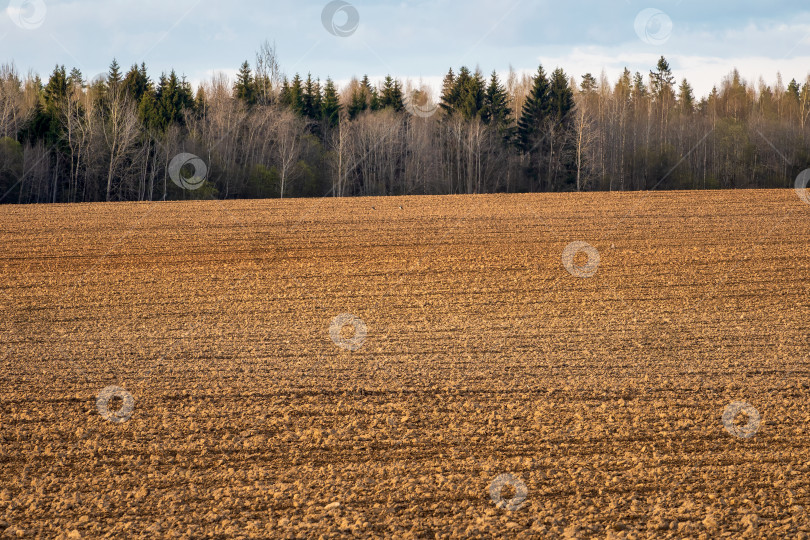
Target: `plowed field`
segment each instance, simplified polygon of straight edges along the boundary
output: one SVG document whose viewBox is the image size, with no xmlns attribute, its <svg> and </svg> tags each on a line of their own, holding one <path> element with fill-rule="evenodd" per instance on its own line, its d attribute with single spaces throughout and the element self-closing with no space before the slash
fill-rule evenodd
<svg viewBox="0 0 810 540">
<path fill-rule="evenodd" d="M 565 194 L 24 206 L 2 206 L 0 221 L 0 533 L 10 537 L 131 538 L 544 537 L 809 537 L 810 513 L 810 208 L 791 190 L 763 191 Z"/>
</svg>

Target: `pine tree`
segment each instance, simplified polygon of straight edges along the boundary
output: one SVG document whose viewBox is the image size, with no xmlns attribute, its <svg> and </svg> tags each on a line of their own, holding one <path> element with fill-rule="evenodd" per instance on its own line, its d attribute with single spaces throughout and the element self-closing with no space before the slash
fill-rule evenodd
<svg viewBox="0 0 810 540">
<path fill-rule="evenodd" d="M 522 151 L 529 152 L 534 146 L 545 121 L 550 113 L 550 86 L 542 66 L 540 66 L 533 80 L 533 86 L 525 101 L 517 127 L 517 144 Z"/>
<path fill-rule="evenodd" d="M 587 73 L 582 77 L 582 81 L 580 85 L 580 89 L 582 93 L 587 95 L 595 93 L 597 88 L 597 82 L 591 73 Z"/>
<path fill-rule="evenodd" d="M 631 73 L 627 67 L 625 67 L 614 88 L 614 94 L 619 102 L 624 105 L 628 104 L 629 102 L 632 91 L 632 77 Z"/>
<path fill-rule="evenodd" d="M 659 102 L 667 102 L 674 94 L 672 89 L 675 82 L 675 79 L 670 68 L 669 64 L 662 55 L 657 64 L 656 71 L 650 71 L 650 84 L 653 97 Z"/>
<path fill-rule="evenodd" d="M 633 79 L 632 95 L 632 100 L 634 103 L 638 103 L 647 96 L 647 89 L 642 76 L 640 72 L 636 72 Z"/>
<path fill-rule="evenodd" d="M 322 111 L 321 115 L 324 122 L 328 125 L 335 126 L 339 123 L 341 107 L 337 90 L 331 78 L 327 78 L 326 84 L 324 90 L 324 96 L 322 104 Z"/>
<path fill-rule="evenodd" d="M 83 75 L 80 69 L 73 67 L 68 77 L 68 83 L 69 87 L 81 90 L 84 86 L 84 82 Z"/>
</svg>

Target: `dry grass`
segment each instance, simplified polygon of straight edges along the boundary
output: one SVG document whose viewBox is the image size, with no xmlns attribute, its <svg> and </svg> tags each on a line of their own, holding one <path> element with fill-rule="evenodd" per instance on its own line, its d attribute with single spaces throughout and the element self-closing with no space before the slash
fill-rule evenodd
<svg viewBox="0 0 810 540">
<path fill-rule="evenodd" d="M 4 207 L 0 219 L 1 316 L 0 321 L 0 532 L 10 536 L 93 538 L 394 536 L 399 537 L 523 536 L 639 537 L 798 536 L 810 531 L 810 380 L 808 370 L 810 315 L 810 209 L 792 190 L 627 194 L 572 194 Z M 563 267 L 561 253 L 573 241 L 586 241 L 598 250 L 601 262 L 592 278 L 576 278 Z M 761 416 L 761 425 L 750 438 L 734 437 L 720 419 L 727 404 L 749 402 Z M 130 420 L 116 423 L 104 419 L 95 404 L 101 389 L 120 386 L 135 398 Z M 505 472 L 526 484 L 527 496 L 517 511 L 497 507 L 489 495 L 490 482 Z M 341 349 L 330 339 L 329 322 L 345 312 L 362 319 L 367 331 L 335 328 L 337 339 L 355 345 Z M 506 485 L 504 500 L 520 491 Z"/>
</svg>

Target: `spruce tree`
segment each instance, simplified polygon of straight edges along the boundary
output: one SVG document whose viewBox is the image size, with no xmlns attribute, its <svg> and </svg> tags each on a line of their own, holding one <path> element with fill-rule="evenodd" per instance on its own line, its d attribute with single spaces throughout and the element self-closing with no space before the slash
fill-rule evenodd
<svg viewBox="0 0 810 540">
<path fill-rule="evenodd" d="M 552 74 L 550 82 L 549 96 L 550 100 L 550 112 L 553 119 L 559 124 L 566 124 L 571 120 L 568 116 L 574 105 L 573 93 L 569 84 L 567 75 L 561 68 L 557 68 Z"/>
<path fill-rule="evenodd" d="M 120 70 L 120 66 L 114 58 L 108 71 L 107 80 L 107 87 L 111 89 L 116 88 L 119 86 L 123 79 Z"/>
<path fill-rule="evenodd" d="M 461 112 L 462 104 L 462 100 L 464 96 L 464 91 L 470 83 L 472 77 L 470 71 L 466 66 L 462 66 L 460 69 L 451 92 L 451 101 L 453 105 L 454 112 Z"/>
<path fill-rule="evenodd" d="M 793 78 L 789 84 L 786 91 L 786 95 L 789 99 L 794 100 L 797 104 L 800 99 L 800 87 L 795 78 Z"/>
<path fill-rule="evenodd" d="M 151 81 L 146 73 L 145 65 L 140 66 L 133 65 L 124 77 L 122 84 L 123 89 L 134 99 L 135 103 L 139 103 L 146 92 L 151 91 L 152 87 Z"/>
<path fill-rule="evenodd" d="M 153 92 L 145 93 L 138 106 L 138 115 L 141 122 L 149 131 L 157 132 L 161 131 L 164 127 L 163 121 L 160 114 L 156 98 Z"/>
<path fill-rule="evenodd" d="M 194 100 L 194 108 L 200 115 L 204 115 L 206 111 L 207 99 L 204 88 L 203 86 L 199 86 L 196 93 Z"/>
<path fill-rule="evenodd" d="M 404 110 L 404 105 L 402 87 L 398 80 L 394 80 L 389 74 L 385 79 L 380 97 L 380 108 L 391 108 L 395 111 L 399 112 Z"/>
<path fill-rule="evenodd" d="M 375 111 L 381 109 L 382 107 L 379 95 L 376 88 L 372 86 L 369 79 L 365 74 L 361 82 L 362 87 L 367 99 L 368 107 L 371 111 Z"/>
<path fill-rule="evenodd" d="M 312 118 L 317 119 L 321 117 L 322 110 L 322 106 L 323 98 L 322 91 L 319 79 L 316 79 L 313 84 L 312 95 L 312 103 L 313 111 Z"/>
<path fill-rule="evenodd" d="M 63 128 L 61 120 L 62 108 L 66 100 L 68 91 L 68 79 L 65 67 L 57 65 L 51 75 L 43 90 L 44 107 L 41 111 L 37 111 L 39 118 L 36 119 L 38 137 L 44 137 L 49 144 L 53 144 L 60 141 Z"/>
<path fill-rule="evenodd" d="M 685 77 L 679 87 L 678 101 L 681 111 L 685 113 L 692 113 L 694 110 L 694 98 L 693 89 Z"/>
<path fill-rule="evenodd" d="M 542 66 L 540 66 L 533 80 L 533 85 L 524 103 L 517 129 L 517 144 L 522 151 L 528 152 L 534 147 L 543 126 L 550 113 L 550 86 Z"/>
<path fill-rule="evenodd" d="M 459 74 L 454 91 L 457 100 L 456 109 L 465 119 L 471 119 L 479 116 L 483 108 L 484 104 L 485 82 L 479 69 L 472 75 L 466 67 L 462 67 Z"/>
<path fill-rule="evenodd" d="M 299 74 L 296 73 L 292 81 L 292 83 L 289 87 L 287 105 L 298 115 L 303 116 L 304 112 L 304 99 L 303 97 L 304 93 L 302 80 Z"/>
<path fill-rule="evenodd" d="M 349 106 L 347 112 L 350 119 L 354 119 L 363 112 L 368 109 L 368 103 L 365 88 L 358 83 L 352 90 Z"/>
<path fill-rule="evenodd" d="M 281 104 L 290 107 L 290 89 L 289 82 L 286 76 L 283 76 L 281 87 L 279 93 L 279 101 Z"/>
<path fill-rule="evenodd" d="M 444 112 L 449 115 L 455 111 L 456 102 L 456 98 L 454 94 L 456 76 L 451 68 L 443 80 L 442 93 L 439 105 Z"/>
<path fill-rule="evenodd" d="M 46 108 L 55 114 L 59 114 L 59 108 L 63 102 L 67 95 L 68 89 L 68 79 L 65 67 L 57 65 L 51 75 L 47 83 L 44 88 L 43 95 L 45 100 Z"/>
<path fill-rule="evenodd" d="M 174 70 L 172 70 L 169 76 L 162 74 L 160 80 L 155 96 L 156 106 L 158 117 L 158 124 L 162 130 L 173 123 L 184 124 L 184 118 L 183 111 L 186 109 L 193 109 L 194 99 L 190 87 L 186 82 L 179 79 Z"/>
<path fill-rule="evenodd" d="M 304 117 L 315 119 L 320 116 L 320 96 L 319 87 L 309 73 L 307 79 L 304 85 L 302 97 L 302 113 Z"/>
<path fill-rule="evenodd" d="M 251 69 L 248 62 L 244 61 L 240 68 L 234 89 L 235 97 L 248 105 L 253 105 L 256 103 L 257 95 L 255 84 Z"/>
<path fill-rule="evenodd" d="M 324 94 L 321 109 L 321 116 L 323 121 L 330 126 L 335 126 L 339 123 L 341 106 L 337 90 L 331 78 L 327 78 L 326 84 L 324 90 Z"/>
<path fill-rule="evenodd" d="M 507 91 L 500 82 L 498 78 L 497 74 L 494 70 L 491 75 L 490 82 L 484 94 L 484 103 L 481 116 L 484 123 L 492 126 L 501 134 L 505 141 L 511 137 L 511 130 L 510 128 L 512 111 L 509 106 L 509 97 Z"/>
</svg>

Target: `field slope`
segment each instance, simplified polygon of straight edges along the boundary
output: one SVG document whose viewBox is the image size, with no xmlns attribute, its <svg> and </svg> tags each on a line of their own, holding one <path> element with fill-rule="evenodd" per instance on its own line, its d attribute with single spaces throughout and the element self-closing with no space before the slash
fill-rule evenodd
<svg viewBox="0 0 810 540">
<path fill-rule="evenodd" d="M 0 535 L 78 538 L 233 537 L 599 537 L 797 537 L 810 532 L 810 208 L 791 190 L 762 191 L 559 194 L 24 206 L 4 206 L 0 217 Z M 133 396 L 128 413 L 110 399 L 111 422 L 99 412 L 98 393 L 114 385 Z M 600 263 L 579 253 L 566 268 L 562 254 L 573 242 L 587 242 Z M 510 486 L 492 485 L 498 476 Z"/>
</svg>

